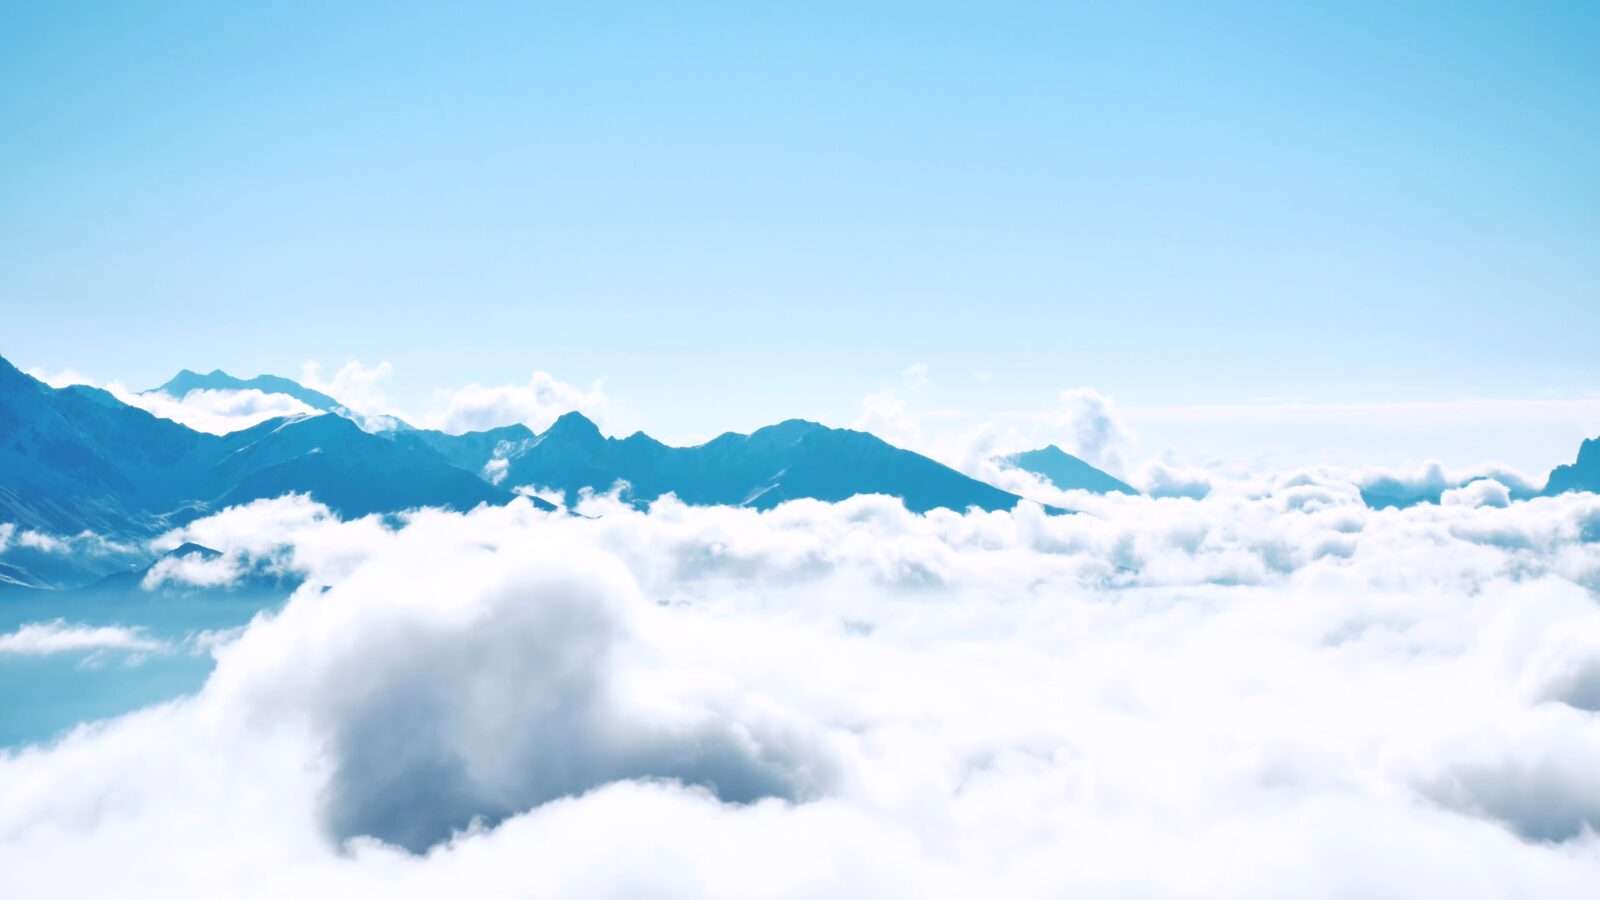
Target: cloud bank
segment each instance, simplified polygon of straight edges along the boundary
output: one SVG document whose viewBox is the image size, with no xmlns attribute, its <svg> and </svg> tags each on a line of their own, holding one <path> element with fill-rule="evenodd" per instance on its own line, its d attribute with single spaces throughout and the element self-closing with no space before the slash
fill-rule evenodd
<svg viewBox="0 0 1600 900">
<path fill-rule="evenodd" d="M 1372 511 L 1352 483 L 1307 472 L 1195 498 L 1084 497 L 1082 514 L 908 512 L 889 498 L 789 503 L 767 512 L 657 502 L 648 513 L 592 496 L 576 516 L 539 512 L 523 499 L 501 508 L 343 522 L 302 496 L 260 502 L 199 521 L 164 540 L 203 542 L 246 569 L 270 563 L 306 579 L 287 606 L 217 649 L 217 669 L 199 694 L 0 757 L 0 892 L 8 896 L 261 896 L 351 894 L 582 897 L 1592 896 L 1600 885 L 1600 496 L 1581 494 L 1505 504 L 1491 487 L 1442 505 Z"/>
</svg>

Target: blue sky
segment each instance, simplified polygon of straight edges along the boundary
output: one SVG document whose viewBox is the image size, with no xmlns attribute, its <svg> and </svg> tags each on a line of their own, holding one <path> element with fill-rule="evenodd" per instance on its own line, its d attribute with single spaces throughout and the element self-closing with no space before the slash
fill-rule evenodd
<svg viewBox="0 0 1600 900">
<path fill-rule="evenodd" d="M 1092 386 L 1132 411 L 1190 406 L 1492 401 L 1578 401 L 1597 392 L 1594 338 L 1600 327 L 1600 66 L 1593 61 L 1600 11 L 1594 4 L 1326 4 L 1321 12 L 1260 5 L 811 4 L 754 11 L 723 5 L 295 5 L 250 11 L 227 4 L 8 4 L 0 53 L 0 352 L 25 367 L 72 368 L 139 387 L 158 383 L 180 367 L 295 375 L 303 362 L 391 361 L 390 395 L 413 406 L 437 386 L 524 381 L 537 368 L 582 385 L 600 379 L 656 432 L 694 436 L 800 414 L 848 424 L 865 394 L 895 384 L 907 365 L 927 365 L 931 405 L 982 412 L 1047 406 L 1063 387 Z M 1516 445 L 1489 420 L 1447 439 L 1426 431 L 1384 445 L 1391 456 L 1566 457 L 1591 420 L 1579 415 L 1542 423 L 1537 444 Z M 1143 439 L 1159 451 L 1213 438 L 1227 418 L 1172 428 L 1146 417 Z M 1322 442 L 1362 430 L 1332 421 Z M 1245 452 L 1244 438 L 1205 451 Z"/>
</svg>

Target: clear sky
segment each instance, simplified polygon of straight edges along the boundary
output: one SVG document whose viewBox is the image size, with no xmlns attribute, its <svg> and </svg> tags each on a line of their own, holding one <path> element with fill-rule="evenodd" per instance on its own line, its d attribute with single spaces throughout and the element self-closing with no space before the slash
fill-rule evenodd
<svg viewBox="0 0 1600 900">
<path fill-rule="evenodd" d="M 1502 411 L 1527 398 L 1569 404 L 1600 391 L 1600 5 L 1592 3 L 1288 4 L 888 4 L 410 4 L 12 3 L 0 20 L 0 352 L 24 367 L 72 368 L 135 386 L 157 385 L 179 367 L 295 375 L 305 360 L 392 362 L 391 395 L 411 403 L 438 386 L 525 381 L 536 368 L 581 385 L 600 379 L 656 432 L 692 436 L 802 415 L 848 424 L 866 394 L 896 384 L 907 365 L 926 365 L 933 404 L 981 412 L 1047 406 L 1063 387 L 1091 386 L 1143 416 L 1155 450 L 1230 426 L 1171 407 L 1486 401 Z M 1588 420 L 1548 422 L 1549 448 L 1504 449 L 1496 420 L 1430 453 L 1426 431 L 1397 446 L 1418 456 L 1569 457 Z M 1327 432 L 1353 434 L 1363 420 L 1345 408 Z"/>
</svg>

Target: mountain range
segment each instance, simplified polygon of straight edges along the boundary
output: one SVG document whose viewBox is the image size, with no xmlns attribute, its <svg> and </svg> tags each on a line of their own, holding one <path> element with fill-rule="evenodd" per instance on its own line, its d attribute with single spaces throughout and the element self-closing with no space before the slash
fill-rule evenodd
<svg viewBox="0 0 1600 900">
<path fill-rule="evenodd" d="M 559 490 L 571 506 L 584 490 L 603 491 L 625 481 L 624 498 L 642 505 L 671 492 L 684 502 L 699 505 L 741 505 L 765 510 L 787 500 L 806 498 L 835 501 L 866 492 L 899 497 L 911 511 L 922 512 L 937 508 L 998 510 L 1011 508 L 1022 498 L 969 477 L 924 456 L 891 445 L 868 433 L 827 427 L 803 420 L 789 420 L 745 434 L 726 433 L 702 445 L 672 448 L 639 431 L 623 439 L 605 437 L 595 424 L 577 412 L 568 412 L 540 435 L 521 425 L 462 435 L 420 430 L 391 435 L 397 444 L 424 448 L 438 453 L 464 469 L 480 471 L 507 483 Z"/>
<path fill-rule="evenodd" d="M 224 436 L 200 432 L 123 403 L 107 392 L 88 386 L 49 387 L 0 358 L 0 520 L 22 529 L 69 535 L 90 532 L 110 540 L 135 543 L 225 507 L 291 492 L 305 492 L 345 517 L 431 506 L 460 510 L 512 500 L 512 485 L 558 491 L 570 506 L 586 491 L 607 491 L 620 484 L 624 500 L 643 505 L 670 492 L 690 504 L 732 504 L 764 509 L 790 499 L 841 500 L 864 492 L 897 496 L 913 511 L 1012 508 L 1021 498 L 869 434 L 793 419 L 746 434 L 729 433 L 694 447 L 670 447 L 640 432 L 621 439 L 604 436 L 595 424 L 576 412 L 563 415 L 541 434 L 519 425 L 457 435 L 408 427 L 370 432 L 337 399 L 273 375 L 241 380 L 219 370 L 204 376 L 187 370 L 155 390 L 181 397 L 193 390 L 256 390 L 291 395 L 320 413 L 271 419 Z M 8 584 L 29 584 L 26 573 L 0 573 Z"/>
<path fill-rule="evenodd" d="M 608 437 L 577 411 L 563 415 L 541 434 L 521 424 L 461 434 L 414 428 L 389 417 L 361 417 L 335 398 L 271 374 L 243 380 L 218 369 L 206 375 L 186 370 L 154 390 L 180 398 L 195 390 L 256 390 L 287 395 L 319 412 L 274 419 L 223 436 L 199 432 L 121 402 L 109 393 L 89 386 L 49 387 L 0 358 L 0 522 L 56 535 L 89 532 L 107 539 L 135 543 L 225 507 L 294 492 L 307 493 L 345 517 L 431 506 L 460 510 L 512 500 L 514 486 L 558 493 L 570 508 L 588 491 L 620 490 L 623 499 L 641 506 L 670 493 L 687 503 L 739 505 L 762 509 L 802 497 L 834 502 L 865 492 L 899 497 L 909 510 L 1007 510 L 1023 498 L 866 433 L 791 419 L 744 434 L 729 432 L 696 447 L 671 447 L 639 431 L 625 438 Z M 1132 486 L 1052 445 L 996 460 L 1039 476 L 1061 490 L 1137 494 Z M 1584 441 L 1576 461 L 1553 471 L 1543 493 L 1600 489 L 1600 439 Z M 1363 498 L 1374 508 L 1434 501 L 1449 485 L 1410 486 L 1394 480 L 1363 486 Z M 30 577 L 10 559 L 0 567 L 0 584 L 27 585 Z M 1532 496 L 1536 491 L 1511 478 L 1514 496 Z"/>
<path fill-rule="evenodd" d="M 306 491 L 344 515 L 361 515 L 431 505 L 458 509 L 509 500 L 512 494 L 452 465 L 437 454 L 365 432 L 353 421 L 329 414 L 274 419 L 222 436 L 195 431 L 121 402 L 105 391 L 86 386 L 48 387 L 0 358 L 0 520 L 25 528 L 68 535 L 88 531 L 111 538 L 144 538 L 226 506 L 292 491 Z"/>
</svg>

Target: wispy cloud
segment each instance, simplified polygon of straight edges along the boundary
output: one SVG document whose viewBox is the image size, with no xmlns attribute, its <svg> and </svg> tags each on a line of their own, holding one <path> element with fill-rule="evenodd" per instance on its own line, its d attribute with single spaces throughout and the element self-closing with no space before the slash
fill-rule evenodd
<svg viewBox="0 0 1600 900">
<path fill-rule="evenodd" d="M 114 650 L 142 653 L 165 652 L 171 647 L 164 642 L 145 636 L 142 629 L 117 626 L 91 626 L 69 623 L 62 618 L 51 621 L 25 624 L 14 631 L 0 635 L 0 654 L 28 655 L 32 656 L 91 651 Z"/>
</svg>

